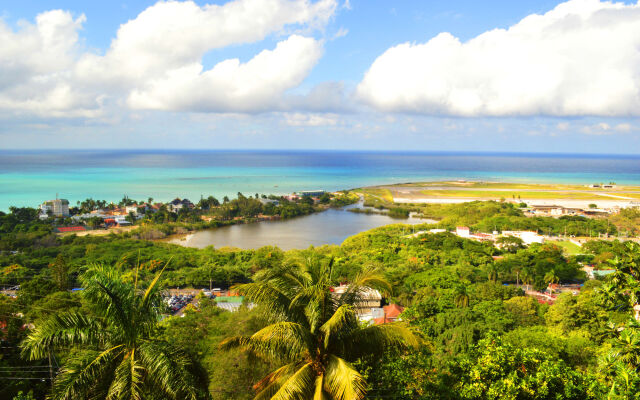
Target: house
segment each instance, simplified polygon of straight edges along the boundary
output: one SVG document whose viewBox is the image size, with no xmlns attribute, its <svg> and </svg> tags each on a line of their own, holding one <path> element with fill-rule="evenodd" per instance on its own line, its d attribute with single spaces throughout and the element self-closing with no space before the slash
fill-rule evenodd
<svg viewBox="0 0 640 400">
<path fill-rule="evenodd" d="M 460 227 L 456 227 L 456 235 L 461 237 L 468 238 L 470 237 L 470 228 L 465 226 L 458 226 Z"/>
<path fill-rule="evenodd" d="M 130 205 L 132 206 L 127 206 L 125 207 L 125 211 L 127 214 L 132 213 L 137 216 L 138 214 L 138 210 L 139 206 L 137 205 Z"/>
<path fill-rule="evenodd" d="M 359 293 L 360 301 L 355 304 L 355 309 L 360 318 L 365 317 L 364 319 L 370 319 L 372 309 L 381 307 L 382 301 L 382 294 L 377 290 L 369 288 L 365 288 Z M 333 296 L 338 297 L 347 292 L 349 285 L 347 284 L 341 284 L 342 285 L 333 288 Z M 365 318 L 368 314 L 369 318 Z"/>
<path fill-rule="evenodd" d="M 277 200 L 265 198 L 258 199 L 264 207 L 265 206 L 269 204 L 274 204 L 272 205 L 277 206 L 279 205 L 279 201 Z"/>
<path fill-rule="evenodd" d="M 565 215 L 565 208 L 561 206 L 555 205 L 533 205 L 529 208 L 531 208 L 532 213 L 540 215 L 553 216 L 560 216 Z"/>
<path fill-rule="evenodd" d="M 195 207 L 192 202 L 187 199 L 183 199 L 177 198 L 168 203 L 167 207 L 170 211 L 175 212 L 177 212 L 182 209 L 193 208 Z"/>
<path fill-rule="evenodd" d="M 375 325 L 378 325 L 386 323 L 395 322 L 399 319 L 400 314 L 404 311 L 404 307 L 398 305 L 394 303 L 383 307 L 382 308 L 383 317 L 374 318 L 373 321 Z"/>
</svg>

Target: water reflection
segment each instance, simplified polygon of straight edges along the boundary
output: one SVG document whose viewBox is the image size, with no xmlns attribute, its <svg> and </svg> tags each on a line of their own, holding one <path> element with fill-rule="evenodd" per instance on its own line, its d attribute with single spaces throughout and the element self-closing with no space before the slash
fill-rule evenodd
<svg viewBox="0 0 640 400">
<path fill-rule="evenodd" d="M 196 232 L 170 241 L 184 246 L 202 248 L 211 245 L 217 248 L 224 247 L 235 247 L 247 249 L 271 245 L 277 246 L 284 250 L 308 248 L 310 245 L 319 246 L 326 244 L 340 244 L 348 237 L 367 230 L 386 225 L 399 223 L 412 225 L 433 222 L 429 220 L 415 218 L 403 219 L 394 219 L 384 215 L 371 215 L 349 212 L 342 209 L 330 209 L 324 212 L 282 221 L 274 221 L 237 225 Z M 411 229 L 407 228 L 407 233 L 411 233 Z"/>
</svg>

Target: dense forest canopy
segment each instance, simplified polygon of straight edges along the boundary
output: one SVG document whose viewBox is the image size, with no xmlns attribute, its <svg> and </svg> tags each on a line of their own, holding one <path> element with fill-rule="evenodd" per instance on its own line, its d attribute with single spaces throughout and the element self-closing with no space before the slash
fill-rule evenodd
<svg viewBox="0 0 640 400">
<path fill-rule="evenodd" d="M 50 391 L 49 358 L 26 359 L 20 347 L 29 333 L 51 319 L 70 311 L 100 319 L 85 291 L 70 290 L 87 286 L 86 273 L 97 265 L 112 271 L 123 285 L 148 285 L 158 276 L 158 287 L 228 287 L 256 282 L 270 272 L 302 267 L 311 259 L 319 265 L 330 265 L 324 286 L 356 281 L 361 274 L 374 269 L 390 287 L 384 301 L 403 306 L 402 322 L 421 342 L 417 349 L 365 354 L 348 361 L 366 383 L 367 398 L 430 399 L 629 399 L 640 394 L 640 326 L 632 317 L 640 295 L 640 247 L 635 243 L 622 240 L 594 240 L 583 245 L 579 254 L 570 255 L 553 241 L 527 246 L 513 241 L 499 248 L 490 243 L 473 241 L 447 233 L 408 235 L 403 224 L 386 226 L 350 237 L 341 245 L 286 251 L 271 247 L 249 250 L 221 248 L 196 249 L 140 239 L 135 233 L 100 236 L 59 236 L 52 234 L 52 226 L 28 209 L 14 209 L 0 216 L 0 283 L 6 287 L 20 286 L 16 298 L 0 297 L 2 356 L 0 360 L 0 397 L 29 396 L 41 398 Z M 232 336 L 255 334 L 272 323 L 262 307 L 244 307 L 233 313 L 219 309 L 210 299 L 202 298 L 181 317 L 167 317 L 143 337 L 172 344 L 204 369 L 210 397 L 217 399 L 249 399 L 257 395 L 252 387 L 270 372 L 282 366 L 277 359 L 238 349 L 225 350 L 219 345 Z M 430 216 L 439 218 L 439 224 L 424 224 L 415 230 L 467 225 L 479 230 L 530 229 L 554 233 L 595 231 L 614 234 L 618 225 L 604 219 L 523 217 L 515 206 L 493 202 L 476 202 L 463 205 L 430 207 Z M 51 351 L 52 374 L 76 362 L 85 349 L 71 343 Z M 575 284 L 578 289 L 559 294 L 553 302 L 541 302 L 524 291 L 547 291 L 554 283 Z M 613 274 L 589 280 L 583 266 L 615 270 Z"/>
</svg>

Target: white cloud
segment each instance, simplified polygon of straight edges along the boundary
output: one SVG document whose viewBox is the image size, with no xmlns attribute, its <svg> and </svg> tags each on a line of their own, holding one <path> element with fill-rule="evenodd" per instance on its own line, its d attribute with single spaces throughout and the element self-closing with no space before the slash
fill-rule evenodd
<svg viewBox="0 0 640 400">
<path fill-rule="evenodd" d="M 530 115 L 568 116 L 587 115 L 610 116 L 640 115 L 640 6 L 594 0 L 571 0 L 542 15 L 530 15 L 507 29 L 497 29 L 486 32 L 464 43 L 449 33 L 442 33 L 423 44 L 406 43 L 390 48 L 375 60 L 357 89 L 358 96 L 370 105 L 385 111 L 421 113 L 434 115 L 481 116 L 507 116 Z"/>
<path fill-rule="evenodd" d="M 19 23 L 20 30 L 14 31 L 0 18 L 0 108 L 15 115 L 27 114 L 65 116 L 93 116 L 97 114 L 101 101 L 101 96 L 88 94 L 80 87 L 71 84 L 72 75 L 69 71 L 74 65 L 78 52 L 79 31 L 85 20 L 84 14 L 74 19 L 71 13 L 60 10 L 54 10 L 37 15 L 35 25 L 23 21 Z"/>
<path fill-rule="evenodd" d="M 86 52 L 79 44 L 79 32 L 85 20 L 84 14 L 74 19 L 69 12 L 58 10 L 45 12 L 37 16 L 35 24 L 22 21 L 15 31 L 0 18 L 0 113 L 33 114 L 45 117 L 97 117 L 107 105 L 129 104 L 137 108 L 226 112 L 243 112 L 281 108 L 283 92 L 300 84 L 317 62 L 322 52 L 322 42 L 290 32 L 323 29 L 338 7 L 337 0 L 233 0 L 221 5 L 198 5 L 191 1 L 160 1 L 120 27 L 109 48 L 102 54 Z M 221 61 L 210 70 L 203 70 L 202 59 L 209 51 L 235 45 L 258 42 L 273 34 L 289 36 L 278 43 L 275 49 L 262 51 L 245 64 L 233 59 Z"/>
<path fill-rule="evenodd" d="M 619 123 L 621 124 L 617 124 L 614 129 L 618 131 L 619 132 L 630 132 L 633 128 L 631 124 L 627 123 Z"/>
<path fill-rule="evenodd" d="M 338 117 L 333 114 L 318 114 L 296 113 L 285 113 L 285 123 L 290 126 L 294 126 L 298 127 L 303 126 L 307 127 L 330 126 L 335 126 L 338 122 Z"/>
<path fill-rule="evenodd" d="M 144 88 L 134 90 L 127 101 L 132 108 L 141 109 L 208 111 L 238 111 L 247 112 L 260 111 L 277 106 L 273 101 L 280 98 L 285 90 L 300 84 L 321 56 L 322 50 L 320 43 L 314 39 L 293 35 L 286 40 L 280 42 L 274 50 L 264 50 L 246 63 L 242 63 L 237 59 L 226 60 L 215 65 L 212 69 L 205 71 L 200 63 L 194 63 L 168 71 L 162 78 L 151 80 Z"/>
<path fill-rule="evenodd" d="M 235 0 L 221 6 L 209 5 L 199 6 L 191 1 L 183 2 L 172 1 L 159 2 L 145 10 L 134 19 L 121 26 L 110 48 L 104 56 L 86 54 L 78 64 L 77 71 L 79 75 L 91 79 L 98 75 L 129 84 L 172 74 L 175 70 L 194 66 L 209 51 L 239 44 L 252 43 L 263 39 L 269 34 L 282 31 L 286 26 L 297 25 L 323 27 L 334 13 L 337 6 L 336 0 L 322 0 L 312 3 L 308 0 Z"/>
<path fill-rule="evenodd" d="M 341 27 L 332 37 L 332 38 L 330 39 L 335 40 L 339 38 L 344 37 L 349 33 L 349 30 L 343 27 Z"/>
</svg>

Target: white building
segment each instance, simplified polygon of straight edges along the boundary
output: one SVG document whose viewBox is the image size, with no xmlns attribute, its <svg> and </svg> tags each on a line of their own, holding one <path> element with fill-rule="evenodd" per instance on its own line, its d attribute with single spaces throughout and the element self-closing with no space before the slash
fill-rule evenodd
<svg viewBox="0 0 640 400">
<path fill-rule="evenodd" d="M 69 216 L 69 201 L 65 199 L 46 200 L 40 207 L 41 213 L 41 219 L 43 215 L 48 216 L 50 214 L 57 217 L 65 217 Z"/>
<path fill-rule="evenodd" d="M 470 232 L 470 228 L 465 226 L 461 226 L 463 227 L 456 227 L 456 235 L 460 237 L 467 238 L 468 238 L 471 236 Z"/>
<path fill-rule="evenodd" d="M 524 244 L 529 245 L 533 243 L 544 243 L 544 237 L 540 235 L 535 231 L 503 231 L 502 234 L 504 236 L 511 236 L 520 238 L 524 243 Z"/>
</svg>

